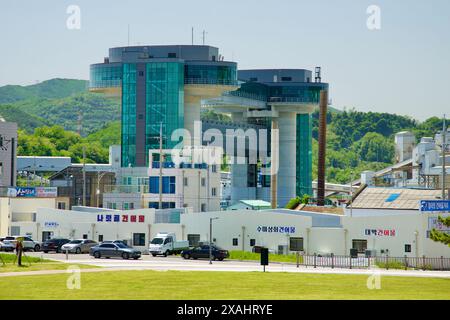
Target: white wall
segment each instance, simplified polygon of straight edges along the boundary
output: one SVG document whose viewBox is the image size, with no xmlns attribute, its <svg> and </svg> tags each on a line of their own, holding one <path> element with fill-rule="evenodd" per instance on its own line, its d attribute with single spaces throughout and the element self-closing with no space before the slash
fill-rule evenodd
<svg viewBox="0 0 450 320">
<path fill-rule="evenodd" d="M 201 213 L 186 214 L 181 216 L 181 222 L 185 227 L 185 234 L 200 234 L 200 241 L 209 241 L 209 225 L 211 217 L 219 217 L 219 220 L 213 220 L 213 236 L 216 240 L 216 244 L 221 247 L 228 250 L 240 250 L 251 251 L 250 243 L 250 239 L 256 239 L 255 246 L 265 246 L 274 251 L 278 250 L 278 245 L 284 245 L 288 244 L 288 238 L 285 233 L 275 232 L 270 233 L 258 231 L 258 227 L 295 227 L 295 232 L 289 236 L 298 237 L 305 237 L 307 228 L 311 227 L 311 218 L 292 214 L 277 214 L 266 212 L 247 210 L 240 210 L 238 211 L 224 211 Z M 234 246 L 232 241 L 233 237 L 238 239 L 238 245 Z M 242 227 L 246 227 L 244 231 Z"/>
</svg>

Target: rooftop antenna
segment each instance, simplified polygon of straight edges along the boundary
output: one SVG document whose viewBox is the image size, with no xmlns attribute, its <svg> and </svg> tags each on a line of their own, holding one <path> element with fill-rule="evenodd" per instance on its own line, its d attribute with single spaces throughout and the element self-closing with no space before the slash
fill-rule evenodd
<svg viewBox="0 0 450 320">
<path fill-rule="evenodd" d="M 202 36 L 203 45 L 205 45 L 205 41 L 207 32 L 204 30 L 203 29 Z"/>
<path fill-rule="evenodd" d="M 321 83 L 321 67 L 315 67 L 315 82 L 317 83 Z"/>
<path fill-rule="evenodd" d="M 131 45 L 130 44 L 130 24 L 128 24 L 128 26 L 127 33 L 128 31 L 127 36 L 127 46 Z"/>
</svg>

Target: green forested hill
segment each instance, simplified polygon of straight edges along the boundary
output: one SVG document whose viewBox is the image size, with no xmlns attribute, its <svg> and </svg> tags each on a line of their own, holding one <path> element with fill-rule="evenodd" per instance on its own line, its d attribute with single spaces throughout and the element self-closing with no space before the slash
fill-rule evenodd
<svg viewBox="0 0 450 320">
<path fill-rule="evenodd" d="M 86 92 L 88 83 L 86 80 L 66 79 L 61 79 L 57 78 L 49 80 L 36 84 L 27 86 L 12 85 L 8 85 L 0 87 L 0 104 L 5 103 L 10 103 L 23 100 L 45 98 L 51 99 L 58 98 L 63 98 L 77 93 Z"/>
</svg>

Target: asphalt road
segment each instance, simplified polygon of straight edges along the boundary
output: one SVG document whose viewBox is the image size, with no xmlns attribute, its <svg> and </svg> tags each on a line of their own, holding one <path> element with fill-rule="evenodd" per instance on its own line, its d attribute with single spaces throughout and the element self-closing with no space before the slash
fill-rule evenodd
<svg viewBox="0 0 450 320">
<path fill-rule="evenodd" d="M 41 257 L 47 259 L 51 259 L 71 264 L 82 264 L 102 267 L 110 269 L 123 270 L 155 270 L 164 271 L 168 270 L 191 271 L 208 271 L 253 272 L 259 272 L 263 271 L 263 267 L 259 265 L 259 261 L 238 261 L 234 260 L 214 261 L 210 265 L 208 260 L 186 260 L 178 256 L 158 257 L 154 257 L 150 255 L 144 255 L 138 260 L 124 260 L 120 258 L 105 258 L 97 259 L 87 254 L 68 254 L 68 261 L 65 254 L 48 253 L 38 252 L 30 252 L 26 255 Z M 284 263 L 271 263 L 266 268 L 267 272 L 319 273 L 324 274 L 351 274 L 372 275 L 375 273 L 387 276 L 439 277 L 442 278 L 450 278 L 450 272 L 446 271 L 396 270 L 372 269 L 345 269 L 317 268 L 301 266 L 297 268 L 296 264 Z"/>
</svg>

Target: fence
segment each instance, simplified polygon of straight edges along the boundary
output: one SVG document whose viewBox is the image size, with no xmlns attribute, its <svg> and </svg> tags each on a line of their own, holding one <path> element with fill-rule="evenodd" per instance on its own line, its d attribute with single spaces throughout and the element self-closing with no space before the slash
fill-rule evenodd
<svg viewBox="0 0 450 320">
<path fill-rule="evenodd" d="M 315 268 L 320 267 L 332 268 L 365 269 L 375 268 L 376 267 L 386 269 L 402 269 L 406 270 L 410 269 L 423 270 L 450 270 L 450 258 L 438 257 L 406 257 L 408 256 L 401 257 L 379 256 L 373 257 L 361 256 L 355 257 L 339 255 L 333 255 L 333 254 L 325 256 L 315 254 L 313 255 L 303 255 L 300 264 L 307 267 L 311 266 Z"/>
</svg>

